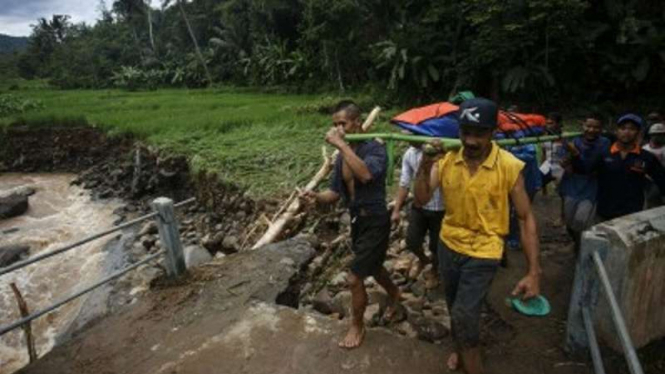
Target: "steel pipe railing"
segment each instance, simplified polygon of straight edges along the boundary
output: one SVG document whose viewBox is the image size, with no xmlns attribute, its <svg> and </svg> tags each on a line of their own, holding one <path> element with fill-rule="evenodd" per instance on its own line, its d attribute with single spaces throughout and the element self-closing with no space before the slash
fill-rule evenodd
<svg viewBox="0 0 665 374">
<path fill-rule="evenodd" d="M 95 234 L 84 239 L 49 252 L 35 256 L 7 267 L 0 269 L 0 276 L 51 257 L 68 251 L 87 243 L 149 219 L 157 217 L 160 237 L 170 239 L 170 243 L 165 243 L 166 249 L 162 249 L 127 267 L 115 272 L 95 283 L 55 303 L 48 307 L 24 317 L 8 325 L 0 327 L 0 336 L 50 312 L 83 295 L 111 281 L 168 252 L 181 252 L 179 253 L 171 253 L 167 260 L 167 267 L 171 276 L 177 276 L 184 272 L 184 260 L 177 230 L 177 221 L 175 217 L 174 209 L 194 202 L 196 198 L 190 198 L 175 204 L 169 199 L 157 198 L 153 204 L 154 212 L 132 220 Z M 165 218 L 169 221 L 164 223 Z M 176 264 L 174 258 L 178 260 Z M 164 217 L 165 213 L 168 217 Z"/>
<path fill-rule="evenodd" d="M 146 220 L 157 216 L 158 212 L 153 212 L 114 227 L 92 235 L 80 241 L 69 244 L 65 246 L 49 252 L 41 254 L 35 256 L 0 269 L 0 276 L 14 271 L 32 264 L 73 249 L 87 243 L 124 229 Z M 195 201 L 195 198 L 191 198 L 175 204 L 174 203 L 174 208 L 180 207 Z"/>
<path fill-rule="evenodd" d="M 596 337 L 592 319 L 589 311 L 587 307 L 582 308 L 582 313 L 583 321 L 589 343 L 589 347 L 590 351 L 595 374 L 605 374 L 604 363 L 603 365 L 602 357 Z"/>
<path fill-rule="evenodd" d="M 592 255 L 593 260 L 604 293 L 610 306 L 611 315 L 619 336 L 629 369 L 632 374 L 643 374 L 643 370 L 624 320 L 621 310 L 615 296 L 601 257 L 598 251 L 594 251 Z"/>
<path fill-rule="evenodd" d="M 0 328 L 0 336 L 29 322 L 64 305 L 65 304 L 109 282 L 146 263 L 164 254 L 165 250 L 161 250 L 123 269 L 118 271 L 87 287 L 57 302 L 46 308 L 20 319 L 9 325 Z"/>
</svg>

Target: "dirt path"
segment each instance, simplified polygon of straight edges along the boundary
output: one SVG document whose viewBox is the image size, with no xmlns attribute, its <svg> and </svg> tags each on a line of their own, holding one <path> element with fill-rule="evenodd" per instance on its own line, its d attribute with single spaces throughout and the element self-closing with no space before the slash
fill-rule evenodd
<svg viewBox="0 0 665 374">
<path fill-rule="evenodd" d="M 338 349 L 336 343 L 344 328 L 343 323 L 320 315 L 276 305 L 275 299 L 292 300 L 284 293 L 290 281 L 314 254 L 312 249 L 303 241 L 288 241 L 255 252 L 241 253 L 196 269 L 186 281 L 178 285 L 157 288 L 133 306 L 120 313 L 107 318 L 53 351 L 20 373 L 78 373 L 83 374 L 122 373 L 345 373 L 445 373 L 444 360 L 450 350 L 450 341 L 439 346 L 407 338 L 381 328 L 369 329 L 364 346 L 351 352 Z M 557 216 L 558 201 L 550 198 L 544 199 L 539 196 L 536 204 L 543 246 L 543 275 L 542 290 L 552 304 L 554 313 L 544 318 L 526 318 L 505 306 L 505 298 L 524 271 L 524 261 L 521 252 L 509 252 L 510 267 L 497 275 L 489 300 L 490 309 L 485 316 L 484 342 L 489 373 L 545 374 L 592 373 L 591 365 L 570 360 L 563 351 L 565 320 L 573 273 L 574 254 L 563 229 L 552 225 Z"/>
</svg>

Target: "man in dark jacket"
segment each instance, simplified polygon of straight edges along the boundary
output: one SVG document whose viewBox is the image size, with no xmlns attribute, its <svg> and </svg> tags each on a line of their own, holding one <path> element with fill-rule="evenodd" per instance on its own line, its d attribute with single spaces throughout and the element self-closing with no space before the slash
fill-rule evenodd
<svg viewBox="0 0 665 374">
<path fill-rule="evenodd" d="M 600 221 L 608 220 L 643 210 L 644 204 L 644 193 L 650 178 L 658 186 L 661 191 L 665 191 L 665 170 L 656 157 L 640 147 L 640 131 L 645 124 L 641 118 L 634 114 L 625 114 L 617 122 L 616 142 L 612 145 L 609 151 L 597 166 L 599 183 L 597 214 Z"/>
</svg>

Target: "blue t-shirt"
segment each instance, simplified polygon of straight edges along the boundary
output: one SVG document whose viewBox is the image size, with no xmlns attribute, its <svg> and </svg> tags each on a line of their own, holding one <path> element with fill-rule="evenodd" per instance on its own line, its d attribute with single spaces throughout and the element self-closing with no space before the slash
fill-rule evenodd
<svg viewBox="0 0 665 374">
<path fill-rule="evenodd" d="M 356 214 L 362 209 L 371 214 L 386 214 L 387 210 L 386 203 L 386 198 L 385 183 L 387 167 L 387 155 L 385 147 L 374 140 L 358 143 L 355 152 L 358 157 L 363 160 L 372 176 L 372 178 L 369 182 L 364 184 L 354 177 L 355 199 L 350 202 L 350 196 L 343 179 L 342 164 L 343 166 L 343 158 L 341 154 L 337 157 L 334 167 L 331 185 L 331 190 L 341 195 L 342 199 L 352 214 Z"/>
<path fill-rule="evenodd" d="M 604 156 L 609 151 L 610 141 L 606 138 L 601 136 L 591 143 L 587 141 L 582 137 L 573 138 L 572 143 L 580 153 L 580 157 L 573 159 L 573 170 L 565 172 L 559 185 L 559 191 L 562 196 L 580 200 L 588 200 L 595 202 L 597 198 L 598 185 L 596 173 L 594 171 L 594 167 Z M 566 157 L 571 157 L 566 147 L 561 147 L 560 152 L 561 152 L 560 159 Z"/>
</svg>

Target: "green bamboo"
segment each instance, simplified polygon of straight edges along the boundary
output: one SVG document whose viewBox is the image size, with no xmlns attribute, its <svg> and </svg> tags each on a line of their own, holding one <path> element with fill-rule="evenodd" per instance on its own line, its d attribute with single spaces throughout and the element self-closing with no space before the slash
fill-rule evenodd
<svg viewBox="0 0 665 374">
<path fill-rule="evenodd" d="M 444 151 L 456 150 L 462 147 L 461 141 L 458 139 L 440 138 L 414 135 L 408 135 L 397 133 L 367 133 L 365 134 L 350 134 L 345 136 L 346 141 L 355 142 L 376 139 L 381 139 L 386 141 L 388 160 L 387 182 L 391 186 L 393 182 L 394 147 L 394 141 L 416 142 L 423 143 L 439 140 Z M 496 140 L 497 144 L 502 147 L 517 146 L 531 144 L 537 144 L 569 138 L 573 138 L 582 134 L 579 132 L 567 132 L 560 135 L 552 135 L 540 136 L 516 139 L 506 139 Z"/>
<path fill-rule="evenodd" d="M 388 139 L 386 143 L 387 147 L 388 168 L 387 172 L 388 184 L 392 186 L 394 171 L 394 167 L 393 169 L 394 161 L 394 146 L 395 140 Z"/>
<path fill-rule="evenodd" d="M 395 141 L 418 142 L 422 143 L 439 140 L 445 150 L 455 150 L 462 147 L 461 141 L 458 139 L 440 138 L 415 135 L 408 135 L 396 133 L 367 133 L 365 134 L 349 134 L 345 136 L 346 140 L 353 142 L 375 139 L 381 139 L 387 141 Z M 523 145 L 530 144 L 537 144 L 580 136 L 581 132 L 567 132 L 560 135 L 551 135 L 531 137 L 516 139 L 506 139 L 496 140 L 497 144 L 502 147 Z"/>
</svg>

